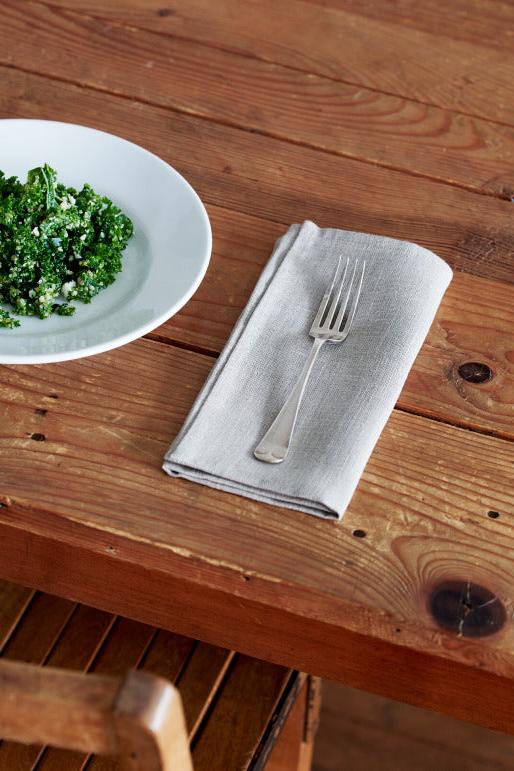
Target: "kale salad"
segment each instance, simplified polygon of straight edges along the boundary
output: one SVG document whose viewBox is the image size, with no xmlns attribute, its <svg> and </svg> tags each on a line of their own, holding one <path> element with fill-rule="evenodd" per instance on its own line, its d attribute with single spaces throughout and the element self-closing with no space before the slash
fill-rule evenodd
<svg viewBox="0 0 514 771">
<path fill-rule="evenodd" d="M 132 222 L 111 200 L 98 194 L 86 182 L 80 192 L 57 182 L 57 174 L 48 164 L 28 171 L 27 180 L 24 184 L 15 177 L 7 177 L 0 170 L 0 302 L 8 305 L 9 310 L 0 309 L 0 327 L 13 328 L 20 325 L 19 319 L 12 315 L 35 316 L 44 319 L 55 313 L 65 316 L 73 314 L 76 307 L 69 302 L 76 300 L 87 303 L 104 288 L 113 283 L 122 266 L 122 254 L 133 232 Z"/>
</svg>

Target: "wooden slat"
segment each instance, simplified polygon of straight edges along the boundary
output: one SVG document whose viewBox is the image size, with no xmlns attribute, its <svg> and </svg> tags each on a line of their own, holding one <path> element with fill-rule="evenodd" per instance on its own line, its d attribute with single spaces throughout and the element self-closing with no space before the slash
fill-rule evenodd
<svg viewBox="0 0 514 771">
<path fill-rule="evenodd" d="M 0 62 L 24 68 L 37 57 L 38 73 L 85 84 L 161 106 L 169 107 L 347 156 L 401 169 L 510 198 L 514 190 L 514 129 L 398 97 L 343 83 L 185 40 L 163 36 L 158 38 L 152 33 L 41 5 L 11 0 L 3 6 L 3 43 L 0 53 Z M 38 29 L 37 38 L 33 33 L 35 23 Z"/>
<path fill-rule="evenodd" d="M 500 727 L 510 725 L 509 691 L 501 680 L 513 674 L 511 603 L 514 498 L 511 489 L 514 444 L 399 412 L 393 413 L 373 455 L 343 523 L 328 523 L 165 477 L 159 466 L 166 446 L 179 427 L 210 367 L 209 358 L 146 340 L 91 359 L 33 368 L 2 368 L 3 394 L 17 393 L 17 402 L 8 403 L 2 428 L 3 490 L 12 499 L 0 511 L 0 528 L 5 548 L 3 571 L 8 578 L 27 582 L 164 626 L 178 632 L 312 672 L 346 679 L 351 683 L 443 709 Z M 430 598 L 450 580 L 475 583 L 498 597 L 484 622 L 499 630 L 472 644 L 437 625 L 458 620 L 432 615 Z M 398 676 L 397 642 L 414 673 L 424 667 L 433 674 L 420 680 L 418 690 Z M 46 442 L 32 442 L 34 407 L 47 407 Z M 479 706 L 468 700 L 478 687 L 483 695 Z M 44 570 L 50 557 L 62 566 L 59 571 Z M 496 520 L 486 516 L 489 510 L 500 512 Z M 355 538 L 355 530 L 364 530 L 365 538 Z M 359 647 L 358 661 L 349 653 Z M 470 669 L 479 658 L 481 670 Z"/>
<path fill-rule="evenodd" d="M 265 767 L 266 771 L 301 771 L 300 766 L 302 745 L 304 737 L 308 689 L 309 684 L 306 680 L 282 730 L 270 754 L 269 759 Z"/>
<path fill-rule="evenodd" d="M 45 662 L 48 666 L 65 668 L 74 670 L 87 671 L 96 653 L 112 623 L 112 617 L 108 614 L 86 606 L 77 606 Z M 31 769 L 37 762 L 42 753 L 43 748 L 33 745 L 20 745 L 13 742 L 4 742 L 0 747 L 0 768 L 13 769 Z"/>
<path fill-rule="evenodd" d="M 155 630 L 149 626 L 124 618 L 116 619 L 114 624 L 90 668 L 92 672 L 114 676 L 121 676 L 126 674 L 127 670 L 138 666 L 155 634 Z M 88 765 L 88 757 L 78 752 L 53 748 L 49 748 L 44 753 L 37 765 L 37 770 L 52 771 L 80 771 Z"/>
<path fill-rule="evenodd" d="M 196 646 L 190 659 L 178 682 L 178 687 L 182 697 L 185 716 L 190 740 L 193 740 L 208 709 L 217 692 L 233 658 L 233 652 L 219 647 L 200 642 Z"/>
<path fill-rule="evenodd" d="M 193 748 L 193 764 L 196 771 L 226 771 L 233 768 L 242 771 L 248 768 L 261 738 L 268 725 L 282 693 L 291 674 L 288 669 L 239 655 L 236 660 L 210 714 L 209 719 L 200 734 Z"/>
<path fill-rule="evenodd" d="M 212 700 L 216 695 L 223 677 L 233 657 L 233 652 L 198 642 L 187 661 L 177 684 L 182 701 L 189 738 L 193 739 Z M 143 663 L 142 668 L 154 674 L 158 674 L 174 681 L 178 667 L 176 661 L 177 657 L 176 650 L 171 650 L 169 665 L 163 655 L 162 641 L 167 634 L 161 630 L 151 645 Z M 87 765 L 88 771 L 114 771 L 119 768 L 118 759 L 110 757 L 94 757 Z M 216 754 L 218 747 L 217 738 L 211 747 L 211 753 Z M 153 668 L 154 661 L 160 671 Z M 165 647 L 170 648 L 170 638 Z M 190 638 L 181 638 L 194 643 Z"/>
<path fill-rule="evenodd" d="M 0 721 L 8 737 L 29 743 L 40 742 L 96 753 L 113 753 L 123 760 L 123 767 L 139 771 L 192 771 L 191 759 L 180 698 L 177 691 L 165 681 L 142 672 L 130 672 L 123 678 L 105 677 L 55 668 L 42 667 L 4 660 L 0 664 L 0 674 L 2 697 L 0 704 Z"/>
<path fill-rule="evenodd" d="M 76 121 L 79 114 L 81 122 L 116 133 L 141 144 L 160 155 L 186 176 L 208 203 L 283 223 L 314 219 L 321 225 L 342 227 L 406 238 L 434 250 L 456 267 L 489 278 L 512 282 L 514 274 L 514 238 L 511 225 L 513 207 L 511 203 L 383 168 L 301 147 L 260 135 L 198 119 L 4 68 L 1 72 L 0 109 L 5 117 L 34 117 Z"/>
<path fill-rule="evenodd" d="M 150 644 L 140 665 L 141 669 L 164 678 L 170 682 L 175 683 L 186 664 L 195 645 L 195 641 L 188 637 L 184 637 L 165 630 L 159 630 Z"/>
<path fill-rule="evenodd" d="M 175 0 L 168 7 L 159 0 L 127 0 L 122 4 L 100 0 L 57 0 L 52 4 L 64 8 L 80 9 L 107 19 L 119 20 L 178 35 L 292 67 L 447 108 L 512 123 L 514 119 L 514 107 L 510 98 L 514 64 L 504 51 L 430 33 L 386 20 L 366 16 L 301 0 L 288 0 L 279 4 L 266 0 L 246 5 L 242 14 L 238 0 L 224 0 L 214 5 L 207 0 Z"/>
<path fill-rule="evenodd" d="M 54 596 L 46 594 L 37 594 L 23 616 L 20 624 L 16 628 L 1 653 L 5 658 L 37 664 L 42 664 L 47 660 L 57 639 L 68 621 L 75 607 L 73 602 Z"/>
<path fill-rule="evenodd" d="M 47 661 L 62 631 L 66 626 L 74 610 L 74 604 L 67 600 L 45 594 L 36 594 L 29 607 L 20 620 L 3 649 L 2 654 L 5 658 L 37 664 L 42 664 Z M 20 745 L 10 742 L 1 742 L 0 747 L 0 768 L 19 769 L 31 768 L 32 761 L 39 755 L 39 748 Z"/>
<path fill-rule="evenodd" d="M 6 581 L 1 580 L 0 583 L 0 653 L 5 646 L 16 626 L 22 617 L 34 595 L 34 590 Z"/>
</svg>

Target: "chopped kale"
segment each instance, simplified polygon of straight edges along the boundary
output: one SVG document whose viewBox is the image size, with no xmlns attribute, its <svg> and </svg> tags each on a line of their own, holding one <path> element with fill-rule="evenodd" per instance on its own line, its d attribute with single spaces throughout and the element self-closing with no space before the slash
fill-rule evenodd
<svg viewBox="0 0 514 771">
<path fill-rule="evenodd" d="M 56 172 L 46 164 L 29 171 L 25 185 L 15 177 L 7 177 L 0 170 L 0 302 L 7 303 L 15 314 L 37 316 L 43 320 L 54 313 L 64 316 L 73 315 L 75 308 L 69 300 L 77 300 L 87 303 L 102 289 L 113 283 L 122 266 L 122 254 L 133 232 L 132 222 L 111 200 L 98 194 L 86 183 L 80 192 L 58 183 Z M 7 311 L 0 309 L 0 327 L 13 328 L 21 323 Z M 65 302 L 55 302 L 62 297 Z"/>
</svg>

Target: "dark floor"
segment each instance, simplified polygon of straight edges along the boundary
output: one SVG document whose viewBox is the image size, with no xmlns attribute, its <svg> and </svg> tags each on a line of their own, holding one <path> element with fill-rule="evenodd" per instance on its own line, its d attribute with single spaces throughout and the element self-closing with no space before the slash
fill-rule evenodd
<svg viewBox="0 0 514 771">
<path fill-rule="evenodd" d="M 456 771 L 488 771 L 492 769 L 514 769 L 514 738 L 434 713 L 405 705 L 329 682 L 324 682 L 322 715 L 316 745 L 313 771 Z"/>
</svg>

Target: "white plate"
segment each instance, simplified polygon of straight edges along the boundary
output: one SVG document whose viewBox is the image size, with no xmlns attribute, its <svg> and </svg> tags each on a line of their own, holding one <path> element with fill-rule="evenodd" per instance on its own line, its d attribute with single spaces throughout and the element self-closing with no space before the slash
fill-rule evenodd
<svg viewBox="0 0 514 771">
<path fill-rule="evenodd" d="M 21 327 L 14 329 L 0 329 L 0 363 L 44 363 L 68 360 L 102 352 L 132 341 L 163 323 L 180 309 L 198 288 L 209 263 L 212 239 L 208 216 L 197 194 L 182 176 L 158 157 L 138 146 L 113 135 L 83 126 L 41 120 L 0 120 L 0 169 L 25 181 L 28 170 L 46 162 L 56 169 L 59 181 L 79 189 L 88 181 L 97 192 L 107 196 L 129 216 L 134 224 L 134 233 L 123 256 L 123 268 L 113 284 L 99 293 L 88 306 L 77 301 L 75 314 L 70 317 L 52 316 L 44 320 L 32 317 L 20 317 Z"/>
</svg>

